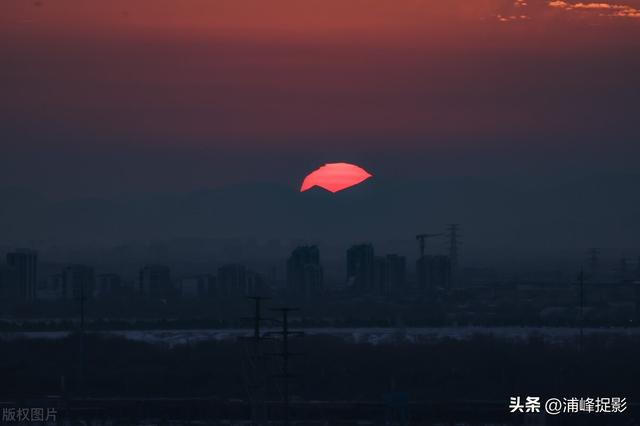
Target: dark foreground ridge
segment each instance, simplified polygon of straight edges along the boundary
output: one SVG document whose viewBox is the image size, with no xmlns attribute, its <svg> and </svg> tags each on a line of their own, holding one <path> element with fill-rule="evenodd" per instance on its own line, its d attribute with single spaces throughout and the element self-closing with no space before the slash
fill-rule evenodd
<svg viewBox="0 0 640 426">
<path fill-rule="evenodd" d="M 291 425 L 409 424 L 414 425 L 457 424 L 480 425 L 494 424 L 507 425 L 537 424 L 556 425 L 637 425 L 640 344 L 634 335 L 586 335 L 581 350 L 574 338 L 559 342 L 532 336 L 526 339 L 512 339 L 501 336 L 476 335 L 461 339 L 443 338 L 413 343 L 401 340 L 373 344 L 348 341 L 337 337 L 310 335 L 291 342 L 291 350 L 302 355 L 291 359 L 292 382 L 289 412 Z M 2 354 L 0 400 L 3 408 L 52 407 L 71 424 L 94 420 L 99 424 L 126 425 L 152 424 L 193 425 L 251 424 L 258 403 L 265 422 L 252 424 L 280 425 L 283 414 L 282 381 L 277 378 L 281 359 L 264 359 L 264 392 L 258 402 L 248 376 L 252 341 L 242 338 L 169 345 L 128 340 L 124 338 L 87 333 L 84 337 L 83 365 L 79 361 L 79 334 L 52 340 L 36 338 L 0 340 L 0 350 Z M 563 414 L 545 419 L 545 423 L 526 423 L 532 420 L 509 410 L 510 397 L 538 396 L 542 398 L 626 397 L 627 409 L 623 414 Z M 277 353 L 279 342 L 265 341 L 265 352 Z M 390 418 L 403 420 L 386 422 Z"/>
<path fill-rule="evenodd" d="M 576 414 L 557 417 L 541 414 L 510 413 L 504 401 L 486 400 L 454 400 L 441 402 L 421 401 L 412 401 L 402 405 L 378 401 L 298 401 L 290 403 L 290 411 L 294 420 L 289 424 L 298 426 L 404 425 L 510 425 L 578 425 L 587 426 L 636 424 L 631 416 L 626 414 Z M 226 400 L 213 397 L 191 398 L 97 398 L 67 399 L 51 397 L 44 399 L 23 400 L 16 402 L 0 402 L 0 408 L 30 406 L 54 408 L 59 424 L 80 424 L 84 422 L 96 424 L 129 425 L 137 424 L 180 425 L 252 425 L 252 405 L 246 400 Z M 266 401 L 266 414 L 271 419 L 281 419 L 284 410 L 282 401 Z M 260 423 L 273 426 L 285 424 L 278 420 Z M 626 410 L 637 412 L 639 404 L 631 404 Z M 390 420 L 405 416 L 405 420 Z"/>
</svg>

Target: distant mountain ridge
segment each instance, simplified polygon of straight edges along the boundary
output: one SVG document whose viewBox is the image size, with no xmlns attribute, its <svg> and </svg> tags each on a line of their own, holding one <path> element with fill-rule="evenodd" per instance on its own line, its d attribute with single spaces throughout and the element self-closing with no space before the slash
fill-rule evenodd
<svg viewBox="0 0 640 426">
<path fill-rule="evenodd" d="M 465 244 L 506 248 L 525 245 L 551 251 L 555 247 L 588 247 L 592 246 L 635 247 L 640 245 L 640 176 L 609 175 L 563 181 L 549 179 L 445 178 L 416 181 L 388 181 L 375 177 L 355 187 L 333 194 L 318 188 L 300 194 L 297 187 L 265 183 L 235 185 L 213 190 L 199 190 L 180 193 L 152 194 L 114 198 L 76 198 L 61 200 L 17 192 L 0 192 L 3 200 L 0 210 L 0 233 L 3 244 L 22 241 L 43 240 L 63 244 L 79 243 L 116 244 L 121 242 L 165 240 L 180 237 L 222 238 L 226 237 L 259 238 L 313 238 L 351 240 L 411 237 L 417 232 L 440 230 L 446 223 L 462 223 Z"/>
</svg>

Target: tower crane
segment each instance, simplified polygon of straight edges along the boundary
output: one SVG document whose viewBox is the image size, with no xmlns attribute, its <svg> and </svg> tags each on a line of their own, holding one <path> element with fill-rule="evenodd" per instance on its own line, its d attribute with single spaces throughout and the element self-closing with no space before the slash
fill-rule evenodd
<svg viewBox="0 0 640 426">
<path fill-rule="evenodd" d="M 420 234 L 416 235 L 416 240 L 419 241 L 420 253 L 420 258 L 424 257 L 425 251 L 425 241 L 429 238 L 445 235 L 442 233 L 435 233 L 429 234 L 423 233 L 425 234 Z"/>
</svg>

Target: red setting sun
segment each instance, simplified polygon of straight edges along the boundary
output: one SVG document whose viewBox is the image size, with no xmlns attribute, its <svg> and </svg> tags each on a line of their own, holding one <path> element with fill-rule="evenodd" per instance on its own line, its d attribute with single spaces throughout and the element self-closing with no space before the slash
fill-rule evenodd
<svg viewBox="0 0 640 426">
<path fill-rule="evenodd" d="M 303 192 L 315 186 L 321 187 L 333 193 L 334 193 L 358 184 L 373 176 L 360 167 L 349 163 L 329 163 L 317 169 L 306 176 L 299 191 Z"/>
</svg>

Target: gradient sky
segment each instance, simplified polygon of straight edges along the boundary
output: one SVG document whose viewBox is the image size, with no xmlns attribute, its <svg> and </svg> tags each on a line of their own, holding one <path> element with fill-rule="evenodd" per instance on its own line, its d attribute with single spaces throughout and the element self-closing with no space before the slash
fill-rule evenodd
<svg viewBox="0 0 640 426">
<path fill-rule="evenodd" d="M 114 0 L 105 1 L 59 0 L 3 0 L 0 6 L 0 187 L 14 187 L 58 195 L 102 195 L 144 191 L 168 191 L 215 187 L 242 182 L 279 182 L 297 189 L 301 177 L 325 162 L 345 161 L 360 164 L 375 175 L 400 179 L 433 176 L 555 175 L 570 176 L 604 172 L 636 172 L 640 149 L 638 123 L 640 112 L 640 0 L 590 3 L 537 0 Z"/>
</svg>

